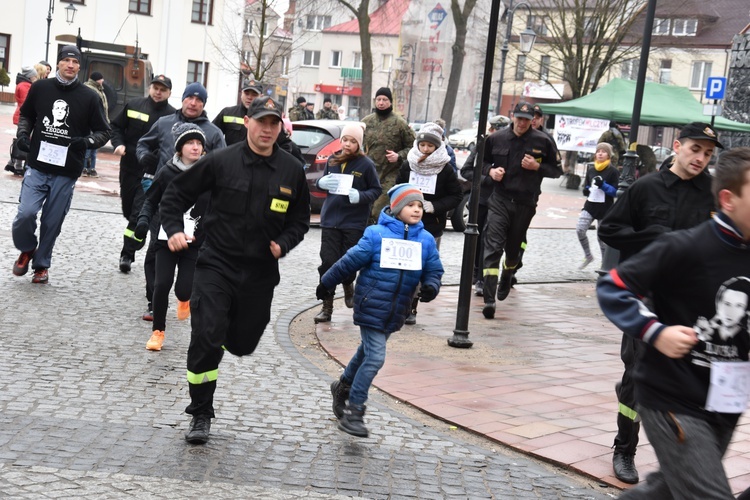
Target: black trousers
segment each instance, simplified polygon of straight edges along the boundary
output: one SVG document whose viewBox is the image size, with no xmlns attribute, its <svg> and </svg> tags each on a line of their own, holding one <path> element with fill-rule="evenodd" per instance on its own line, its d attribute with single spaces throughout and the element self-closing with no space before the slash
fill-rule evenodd
<svg viewBox="0 0 750 500">
<path fill-rule="evenodd" d="M 498 281 L 500 261 L 505 251 L 505 268 L 515 269 L 520 262 L 522 245 L 526 240 L 526 234 L 531 221 L 536 213 L 536 206 L 518 203 L 511 199 L 493 193 L 489 200 L 488 216 L 484 232 L 482 236 L 484 246 L 483 257 L 484 302 L 494 302 Z"/>
<path fill-rule="evenodd" d="M 135 252 L 143 248 L 145 241 L 139 241 L 134 238 L 133 234 L 136 227 L 139 214 L 145 200 L 145 193 L 141 184 L 142 175 L 123 168 L 121 163 L 119 175 L 120 191 L 122 214 L 128 221 L 124 234 L 123 246 L 121 252 L 121 257 L 125 256 L 129 257 L 131 261 L 135 261 Z"/>
<path fill-rule="evenodd" d="M 345 254 L 347 250 L 355 245 L 363 235 L 364 230 L 350 229 L 322 228 L 320 253 L 321 263 L 318 270 L 321 277 Z M 343 284 L 347 285 L 352 283 L 356 277 L 356 273 L 344 279 Z"/>
<path fill-rule="evenodd" d="M 171 252 L 165 242 L 161 241 L 157 246 L 155 253 L 155 279 L 152 304 L 153 308 L 153 330 L 165 331 L 166 318 L 169 302 L 169 293 L 174 283 L 175 296 L 181 301 L 188 301 L 191 295 L 196 261 L 199 249 L 191 247 L 181 252 Z M 175 280 L 175 269 L 178 269 L 176 282 Z"/>
<path fill-rule="evenodd" d="M 479 232 L 476 254 L 475 255 L 473 271 L 473 277 L 472 282 L 474 283 L 482 279 L 482 267 L 484 247 L 483 238 L 488 212 L 488 206 L 480 204 L 478 209 L 477 218 L 477 228 Z"/>
<path fill-rule="evenodd" d="M 149 305 L 149 309 L 152 309 L 153 297 L 155 284 L 156 268 L 156 245 L 160 224 L 158 215 L 152 218 L 149 229 L 150 237 L 149 242 L 144 259 L 144 271 L 146 286 L 146 297 Z"/>
<path fill-rule="evenodd" d="M 636 405 L 635 396 L 633 374 L 637 360 L 641 357 L 645 347 L 641 341 L 627 335 L 623 334 L 621 345 L 621 358 L 625 366 L 624 372 L 621 381 L 615 386 L 619 404 L 618 419 L 617 417 L 618 431 L 614 443 L 615 452 L 619 452 L 631 455 L 634 454 L 639 440 L 640 419 L 635 409 Z"/>
<path fill-rule="evenodd" d="M 208 267 L 199 260 L 195 271 L 193 291 L 190 302 L 192 331 L 187 360 L 188 379 L 191 404 L 185 409 L 188 414 L 214 417 L 213 396 L 215 391 L 219 365 L 225 351 L 238 356 L 245 356 L 254 352 L 270 320 L 275 282 L 268 279 L 268 270 L 252 270 L 226 266 Z"/>
</svg>

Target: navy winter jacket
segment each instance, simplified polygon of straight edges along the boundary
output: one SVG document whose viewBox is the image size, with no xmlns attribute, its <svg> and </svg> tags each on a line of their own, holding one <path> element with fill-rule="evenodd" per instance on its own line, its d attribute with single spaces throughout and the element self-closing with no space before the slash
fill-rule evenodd
<svg viewBox="0 0 750 500">
<path fill-rule="evenodd" d="M 322 228 L 329 228 L 345 230 L 352 229 L 363 231 L 367 225 L 373 203 L 382 193 L 380 182 L 373 162 L 368 156 L 362 155 L 344 165 L 331 165 L 329 159 L 322 176 L 330 174 L 350 174 L 354 176 L 352 188 L 360 191 L 360 198 L 357 204 L 352 204 L 347 196 L 328 193 L 321 210 L 320 220 Z"/>
<path fill-rule="evenodd" d="M 388 333 L 400 330 L 410 309 L 413 294 L 420 282 L 439 291 L 444 271 L 433 236 L 425 230 L 422 222 L 412 225 L 408 225 L 390 214 L 390 208 L 386 206 L 380 214 L 378 224 L 366 228 L 363 236 L 357 244 L 353 247 L 322 276 L 321 282 L 327 289 L 332 289 L 347 277 L 359 271 L 355 289 L 353 324 Z M 381 250 L 382 240 L 389 239 L 405 239 L 422 242 L 422 269 L 411 271 L 380 267 Z"/>
</svg>

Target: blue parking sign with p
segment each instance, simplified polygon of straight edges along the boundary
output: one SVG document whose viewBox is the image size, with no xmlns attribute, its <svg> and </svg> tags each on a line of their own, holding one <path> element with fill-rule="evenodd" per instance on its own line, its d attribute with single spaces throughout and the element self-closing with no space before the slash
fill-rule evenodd
<svg viewBox="0 0 750 500">
<path fill-rule="evenodd" d="M 725 94 L 726 88 L 726 83 L 727 79 L 724 77 L 709 77 L 707 80 L 706 94 L 705 95 L 706 99 L 712 99 L 716 100 L 723 99 Z"/>
</svg>

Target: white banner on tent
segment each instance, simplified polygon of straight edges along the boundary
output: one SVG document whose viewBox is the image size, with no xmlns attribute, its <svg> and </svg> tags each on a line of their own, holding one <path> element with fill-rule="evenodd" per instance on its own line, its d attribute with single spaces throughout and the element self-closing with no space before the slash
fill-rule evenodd
<svg viewBox="0 0 750 500">
<path fill-rule="evenodd" d="M 558 149 L 562 151 L 578 151 L 582 152 L 595 153 L 597 143 L 602 134 L 609 129 L 609 120 L 589 118 L 565 115 L 556 115 L 554 136 Z"/>
</svg>

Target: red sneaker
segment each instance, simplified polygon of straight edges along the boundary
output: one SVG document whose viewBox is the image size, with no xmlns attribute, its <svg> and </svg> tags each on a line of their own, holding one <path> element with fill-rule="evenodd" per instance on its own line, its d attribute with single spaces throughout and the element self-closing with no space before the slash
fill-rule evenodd
<svg viewBox="0 0 750 500">
<path fill-rule="evenodd" d="M 29 264 L 34 254 L 36 249 L 26 252 L 22 252 L 19 257 L 14 263 L 13 268 L 13 274 L 16 276 L 23 276 L 28 272 Z"/>
<path fill-rule="evenodd" d="M 39 269 L 35 269 L 33 274 L 32 283 L 43 284 L 47 284 L 49 279 L 48 272 L 47 268 L 41 268 Z"/>
</svg>

